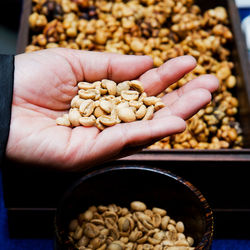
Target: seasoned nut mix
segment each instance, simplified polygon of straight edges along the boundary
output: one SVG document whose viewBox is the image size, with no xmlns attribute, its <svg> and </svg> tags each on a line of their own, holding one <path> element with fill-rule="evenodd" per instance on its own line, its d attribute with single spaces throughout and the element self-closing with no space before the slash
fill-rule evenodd
<svg viewBox="0 0 250 250">
<path fill-rule="evenodd" d="M 185 227 L 182 221 L 177 222 L 166 215 L 167 211 L 161 208 L 155 207 L 152 210 L 147 208 L 145 203 L 138 201 L 133 201 L 130 205 L 130 210 L 113 204 L 106 206 L 91 206 L 85 212 L 78 215 L 78 218 L 70 221 L 68 231 L 68 239 L 74 249 L 90 249 L 117 250 L 132 249 L 143 250 L 147 249 L 158 250 L 179 249 L 188 250 L 194 249 L 194 239 L 191 237 L 184 234 Z"/>
<path fill-rule="evenodd" d="M 118 53 L 123 54 L 148 55 L 153 58 L 154 66 L 158 67 L 171 58 L 183 55 L 193 55 L 197 61 L 197 67 L 177 82 L 166 89 L 165 94 L 170 92 L 202 74 L 212 74 L 218 77 L 220 84 L 219 90 L 213 94 L 213 101 L 208 105 L 209 109 L 204 108 L 187 122 L 187 130 L 181 134 L 171 136 L 157 142 L 148 148 L 155 149 L 168 149 L 172 148 L 181 149 L 190 148 L 201 149 L 242 148 L 243 142 L 242 131 L 236 119 L 238 111 L 238 104 L 233 102 L 237 79 L 235 75 L 234 64 L 231 60 L 231 43 L 233 35 L 230 29 L 227 11 L 224 7 L 219 7 L 202 11 L 199 6 L 195 4 L 195 0 L 166 0 L 162 1 L 156 0 L 129 0 L 123 1 L 117 0 L 111 1 L 101 0 L 33 0 L 32 12 L 29 18 L 31 32 L 30 43 L 26 48 L 26 52 L 36 51 L 47 48 L 63 47 L 67 48 Z M 120 96 L 122 91 L 136 91 L 140 94 L 138 101 L 142 102 L 144 98 L 143 89 L 134 81 L 120 83 L 114 88 L 115 84 L 106 80 L 95 84 L 79 83 L 81 99 L 93 96 L 91 100 L 96 101 L 99 97 L 89 90 L 93 89 L 98 90 L 101 96 L 107 94 Z M 94 116 L 109 115 L 109 110 L 97 109 L 97 104 L 94 111 Z M 145 110 L 143 107 L 136 115 L 136 119 L 143 119 Z M 76 98 L 73 102 L 72 108 L 79 108 L 81 102 Z M 158 102 L 153 104 L 155 112 L 162 107 L 162 103 Z M 59 119 L 57 123 L 68 124 L 65 120 Z M 229 129 L 234 129 L 236 134 L 229 133 Z M 227 129 L 222 129 L 223 125 L 227 125 Z M 128 105 L 133 107 L 139 108 L 134 105 Z M 100 127 L 106 127 L 98 123 Z"/>
<path fill-rule="evenodd" d="M 156 111 L 165 106 L 161 99 L 153 96 L 147 97 L 146 93 L 143 90 L 142 84 L 137 80 L 131 81 L 127 81 L 117 84 L 113 81 L 104 79 L 100 82 L 89 83 L 87 82 L 79 82 L 78 85 L 79 90 L 77 95 L 71 100 L 71 108 L 68 115 L 66 114 L 62 117 L 57 118 L 56 123 L 59 125 L 76 127 L 81 125 L 86 127 L 95 126 L 101 130 L 121 122 L 132 122 L 138 120 L 147 120 L 152 119 L 154 111 Z M 101 89 L 107 91 L 100 91 Z M 117 91 L 118 87 L 120 91 Z"/>
</svg>

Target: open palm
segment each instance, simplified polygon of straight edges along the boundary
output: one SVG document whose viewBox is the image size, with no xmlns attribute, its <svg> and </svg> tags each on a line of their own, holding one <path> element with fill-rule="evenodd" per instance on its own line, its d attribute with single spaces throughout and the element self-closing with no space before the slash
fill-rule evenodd
<svg viewBox="0 0 250 250">
<path fill-rule="evenodd" d="M 6 152 L 8 157 L 24 162 L 44 164 L 70 170 L 83 169 L 105 161 L 117 158 L 133 152 L 163 137 L 176 133 L 182 132 L 185 128 L 185 120 L 191 116 L 210 101 L 212 92 L 218 88 L 218 82 L 215 77 L 207 75 L 198 77 L 179 89 L 163 97 L 166 107 L 156 113 L 151 121 L 138 121 L 130 123 L 118 124 L 101 132 L 95 127 L 79 127 L 71 128 L 56 125 L 55 119 L 68 111 L 71 99 L 77 94 L 77 82 L 82 81 L 92 82 L 103 79 L 109 79 L 119 82 L 126 80 L 139 79 L 143 84 L 148 95 L 156 95 L 194 68 L 196 63 L 193 57 L 185 56 L 173 59 L 158 68 L 152 69 L 153 65 L 152 60 L 146 56 L 129 56 L 113 54 L 72 50 L 59 48 L 40 51 L 16 56 L 15 61 L 14 90 L 10 131 Z"/>
</svg>

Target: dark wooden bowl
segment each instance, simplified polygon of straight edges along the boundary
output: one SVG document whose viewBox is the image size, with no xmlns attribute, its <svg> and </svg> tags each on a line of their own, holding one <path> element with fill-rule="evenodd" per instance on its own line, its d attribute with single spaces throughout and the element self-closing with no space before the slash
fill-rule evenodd
<svg viewBox="0 0 250 250">
<path fill-rule="evenodd" d="M 167 210 L 169 216 L 176 220 L 182 220 L 185 225 L 185 234 L 194 238 L 196 249 L 210 249 L 213 235 L 213 214 L 206 200 L 200 192 L 192 184 L 169 172 L 161 169 L 135 166 L 117 166 L 95 171 L 84 176 L 69 189 L 65 194 L 57 210 L 55 220 L 55 227 L 56 239 L 55 241 L 56 249 L 74 249 L 67 243 L 67 230 L 70 220 L 77 217 L 78 214 L 84 211 L 91 205 L 107 205 L 113 203 L 122 206 L 129 207 L 130 202 L 134 200 L 139 200 L 145 202 L 149 208 L 156 206 Z"/>
</svg>

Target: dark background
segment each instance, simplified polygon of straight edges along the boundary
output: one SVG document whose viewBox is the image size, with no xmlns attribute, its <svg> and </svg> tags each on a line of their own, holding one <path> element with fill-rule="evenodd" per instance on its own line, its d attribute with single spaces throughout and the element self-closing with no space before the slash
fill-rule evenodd
<svg viewBox="0 0 250 250">
<path fill-rule="evenodd" d="M 11 54 L 15 54 L 16 48 L 16 43 L 18 32 L 19 22 L 22 4 L 22 0 L 0 0 L 0 53 Z M 8 232 L 7 212 L 4 206 L 2 189 L 1 172 L 0 173 L 0 250 L 8 250 L 17 249 L 19 250 L 44 249 L 48 250 L 53 249 L 53 239 L 14 239 L 9 237 Z M 218 240 L 218 239 L 214 241 L 212 249 L 215 250 L 232 249 L 250 249 L 250 240 L 241 240 L 241 241 L 230 239 L 225 241 L 222 239 Z M 242 18 L 249 14 L 250 14 L 250 10 L 244 9 L 240 11 L 241 17 Z"/>
<path fill-rule="evenodd" d="M 22 0 L 0 0 L 0 53 L 5 54 L 3 53 L 10 54 L 15 54 L 16 41 L 18 32 L 19 22 L 21 10 L 22 2 Z"/>
</svg>

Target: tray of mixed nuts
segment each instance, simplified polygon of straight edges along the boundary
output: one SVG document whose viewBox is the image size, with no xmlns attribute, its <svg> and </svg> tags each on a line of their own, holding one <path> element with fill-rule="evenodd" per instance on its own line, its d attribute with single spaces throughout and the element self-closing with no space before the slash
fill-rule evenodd
<svg viewBox="0 0 250 250">
<path fill-rule="evenodd" d="M 250 150 L 249 139 L 250 135 L 249 120 L 250 108 L 249 101 L 250 93 L 248 67 L 245 42 L 240 30 L 239 16 L 234 1 L 220 1 L 220 5 L 214 1 L 194 0 L 185 0 L 181 1 L 171 0 L 110 1 L 100 0 L 29 0 L 24 2 L 23 12 L 17 49 L 17 53 L 35 51 L 48 48 L 61 47 L 94 51 L 104 51 L 125 54 L 148 55 L 153 58 L 155 67 L 159 66 L 169 59 L 186 54 L 194 56 L 197 61 L 197 67 L 177 82 L 166 89 L 165 94 L 170 92 L 198 76 L 204 74 L 215 74 L 220 82 L 219 90 L 214 94 L 211 102 L 203 109 L 187 121 L 187 129 L 183 133 L 165 138 L 150 146 L 141 153 L 126 158 L 126 160 L 152 160 L 155 156 L 159 160 L 193 160 L 194 154 L 196 159 L 205 160 L 233 161 L 242 160 L 250 161 Z"/>
</svg>

